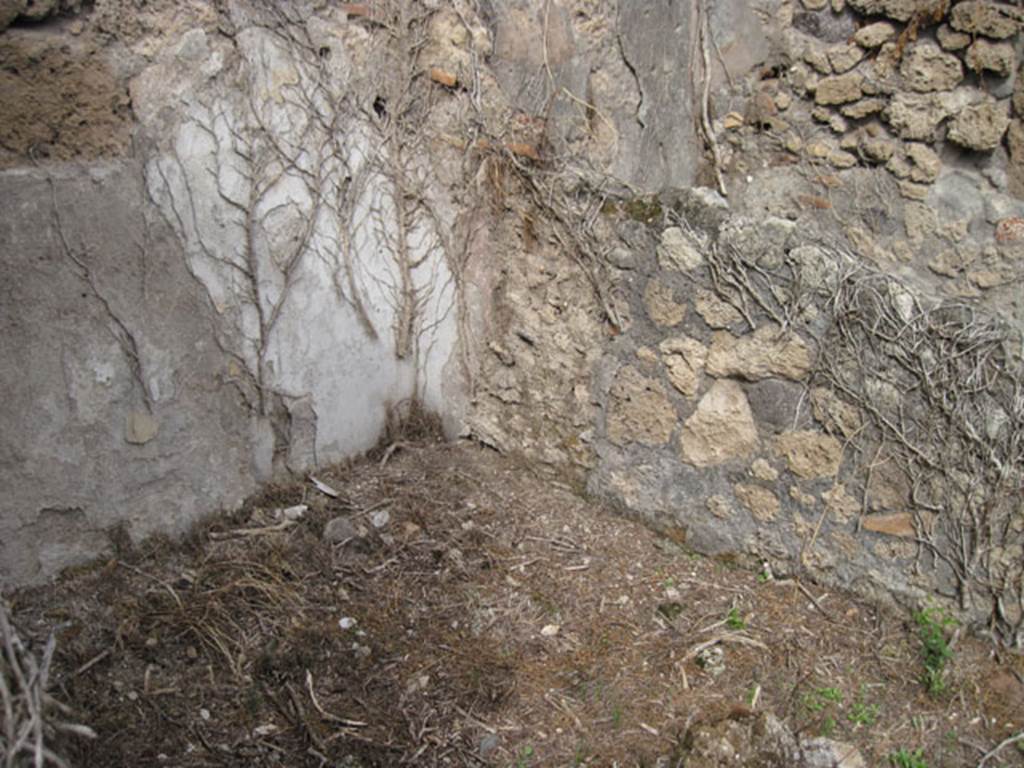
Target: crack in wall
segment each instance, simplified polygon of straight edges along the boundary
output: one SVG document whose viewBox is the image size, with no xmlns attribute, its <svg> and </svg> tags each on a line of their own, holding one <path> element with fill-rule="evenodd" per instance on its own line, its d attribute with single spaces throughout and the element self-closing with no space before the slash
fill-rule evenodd
<svg viewBox="0 0 1024 768">
<path fill-rule="evenodd" d="M 642 116 L 645 108 L 645 97 L 643 87 L 638 72 L 626 53 L 621 34 L 616 34 L 616 40 L 621 59 L 634 79 L 639 97 L 634 116 L 642 131 L 646 130 L 647 126 Z M 617 25 L 621 23 L 617 20 Z"/>
</svg>

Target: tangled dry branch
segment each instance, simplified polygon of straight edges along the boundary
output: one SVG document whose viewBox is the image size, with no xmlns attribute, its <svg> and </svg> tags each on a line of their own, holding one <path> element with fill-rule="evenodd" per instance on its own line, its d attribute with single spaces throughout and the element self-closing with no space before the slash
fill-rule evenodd
<svg viewBox="0 0 1024 768">
<path fill-rule="evenodd" d="M 752 329 L 762 317 L 792 330 L 802 326 L 819 339 L 813 384 L 827 386 L 866 417 L 867 428 L 847 437 L 864 458 L 859 467 L 867 486 L 875 459 L 882 454 L 906 477 L 918 548 L 917 567 L 935 568 L 939 583 L 952 583 L 962 612 L 975 621 L 988 623 L 991 633 L 1015 648 L 1024 647 L 1024 371 L 1015 350 L 1021 342 L 1012 329 L 963 303 L 926 302 L 895 279 L 865 266 L 854 256 L 837 248 L 804 249 L 798 258 L 795 250 L 771 264 L 727 246 L 709 245 L 709 271 L 715 290 L 741 313 Z"/>
<path fill-rule="evenodd" d="M 95 738 L 97 733 L 87 726 L 68 722 L 64 718 L 71 714 L 71 710 L 49 694 L 51 665 L 56 647 L 56 636 L 52 632 L 40 658 L 21 640 L 9 617 L 6 605 L 0 602 L 0 640 L 2 647 L 0 654 L 0 701 L 3 719 L 0 729 L 0 763 L 6 768 L 18 768 L 30 766 L 41 768 L 46 765 L 66 767 L 68 763 L 54 750 L 53 741 L 60 734 L 69 734 L 80 737 Z"/>
</svg>

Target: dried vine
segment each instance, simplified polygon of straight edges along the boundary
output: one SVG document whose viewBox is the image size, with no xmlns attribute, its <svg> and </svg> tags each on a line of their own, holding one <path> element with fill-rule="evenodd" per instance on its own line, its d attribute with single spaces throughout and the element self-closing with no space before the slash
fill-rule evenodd
<svg viewBox="0 0 1024 768">
<path fill-rule="evenodd" d="M 864 266 L 854 256 L 835 248 L 814 248 L 817 260 L 788 254 L 773 267 L 730 246 L 709 245 L 709 272 L 716 291 L 740 312 L 752 328 L 764 316 L 785 328 L 808 327 L 810 318 L 818 318 L 818 353 L 811 383 L 828 387 L 867 417 L 867 427 L 846 437 L 860 452 L 866 478 L 883 451 L 908 479 L 918 548 L 917 568 L 928 567 L 952 580 L 961 612 L 975 621 L 986 621 L 992 634 L 1015 648 L 1024 647 L 1024 368 L 1013 350 L 1020 348 L 1019 334 L 964 303 L 927 303 L 895 279 Z"/>
</svg>

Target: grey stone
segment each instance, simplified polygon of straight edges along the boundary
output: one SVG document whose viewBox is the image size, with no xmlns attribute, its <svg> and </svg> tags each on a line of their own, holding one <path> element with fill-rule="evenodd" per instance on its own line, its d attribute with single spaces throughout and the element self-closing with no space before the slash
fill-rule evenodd
<svg viewBox="0 0 1024 768">
<path fill-rule="evenodd" d="M 500 738 L 495 734 L 487 734 L 480 739 L 478 750 L 480 757 L 486 760 L 492 756 L 500 744 Z"/>
<path fill-rule="evenodd" d="M 349 517 L 345 516 L 340 516 L 332 519 L 327 523 L 324 529 L 323 536 L 324 541 L 330 543 L 342 543 L 352 539 L 356 539 L 360 537 L 359 531 Z"/>
<path fill-rule="evenodd" d="M 793 14 L 793 28 L 827 43 L 839 43 L 847 40 L 856 32 L 856 25 L 853 18 L 845 14 L 840 15 L 830 11 L 810 11 L 802 10 Z"/>
<path fill-rule="evenodd" d="M 805 740 L 801 742 L 803 761 L 802 768 L 867 768 L 867 764 L 858 749 L 853 745 L 843 742 L 836 741 L 822 737 Z"/>
<path fill-rule="evenodd" d="M 210 328 L 214 314 L 200 285 L 190 276 L 179 245 L 158 216 L 147 222 L 139 202 L 145 200 L 140 167 L 130 162 L 109 164 L 94 174 L 72 168 L 0 172 L 0 196 L 17 216 L 6 216 L 0 229 L 0 285 L 4 285 L 0 311 L 0 386 L 6 397 L 0 413 L 0 455 L 7 484 L 0 505 L 0 581 L 8 585 L 38 582 L 107 549 L 107 530 L 130 520 L 134 540 L 158 531 L 182 531 L 200 515 L 238 503 L 257 486 L 251 451 L 252 416 L 241 397 L 214 383 L 228 371 Z M 54 198 L 61 213 L 62 232 L 89 270 L 89 280 L 63 250 L 54 218 Z M 159 430 L 142 401 L 149 397 L 160 417 Z"/>
<path fill-rule="evenodd" d="M 758 424 L 779 432 L 792 428 L 803 393 L 803 386 L 797 383 L 780 379 L 767 379 L 747 386 L 747 397 L 750 408 Z"/>
</svg>

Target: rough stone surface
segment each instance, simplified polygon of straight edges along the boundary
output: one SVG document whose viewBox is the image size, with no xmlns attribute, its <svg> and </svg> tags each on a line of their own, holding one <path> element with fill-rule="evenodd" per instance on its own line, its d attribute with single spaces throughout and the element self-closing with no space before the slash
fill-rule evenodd
<svg viewBox="0 0 1024 768">
<path fill-rule="evenodd" d="M 896 35 L 896 28 L 892 23 L 885 21 L 878 21 L 864 26 L 857 30 L 854 36 L 854 41 L 859 45 L 867 49 L 876 49 Z"/>
<path fill-rule="evenodd" d="M 854 406 L 840 399 L 838 395 L 830 389 L 822 387 L 814 387 L 810 393 L 813 414 L 816 419 L 832 433 L 841 434 L 847 438 L 851 438 L 859 432 L 862 426 L 862 418 L 859 410 Z"/>
<path fill-rule="evenodd" d="M 734 488 L 735 495 L 750 512 L 757 521 L 763 523 L 773 522 L 777 517 L 781 508 L 779 500 L 775 493 L 769 489 L 755 484 L 737 484 Z"/>
<path fill-rule="evenodd" d="M 924 40 L 915 44 L 904 56 L 900 70 L 902 76 L 909 89 L 920 92 L 945 91 L 952 90 L 963 78 L 963 70 L 960 60 L 954 55 L 944 51 L 936 44 L 928 40 Z"/>
<path fill-rule="evenodd" d="M 823 6 L 822 10 L 816 11 L 796 11 L 793 15 L 793 28 L 813 37 L 825 43 L 839 43 L 848 40 L 857 29 L 852 15 L 826 11 Z"/>
<path fill-rule="evenodd" d="M 644 294 L 644 305 L 648 315 L 655 324 L 665 327 L 670 327 L 676 325 L 682 321 L 686 313 L 686 305 L 675 302 L 672 287 L 657 279 L 652 279 L 648 284 Z"/>
<path fill-rule="evenodd" d="M 734 515 L 734 509 L 726 497 L 719 495 L 712 495 L 706 501 L 706 507 L 711 514 L 715 517 L 722 520 L 730 520 Z"/>
<path fill-rule="evenodd" d="M 707 348 L 695 339 L 684 337 L 668 339 L 662 342 L 660 347 L 667 370 L 669 379 L 672 384 L 680 393 L 689 398 L 695 397 L 698 391 L 702 372 L 707 356 Z"/>
<path fill-rule="evenodd" d="M 730 460 L 749 456 L 757 446 L 758 440 L 757 430 L 743 389 L 736 382 L 724 380 L 715 383 L 699 402 L 694 414 L 686 421 L 680 435 L 680 452 L 683 460 L 698 467 L 707 467 L 723 463 Z"/>
<path fill-rule="evenodd" d="M 837 105 L 857 101 L 863 94 L 862 86 L 864 79 L 862 75 L 856 72 L 851 72 L 845 74 L 822 78 L 817 87 L 815 94 L 815 102 L 820 105 Z"/>
<path fill-rule="evenodd" d="M 998 77 L 1009 77 L 1013 72 L 1016 59 L 1013 45 L 1008 42 L 994 42 L 981 38 L 970 45 L 965 55 L 965 62 L 970 69 L 976 72 L 990 72 Z"/>
<path fill-rule="evenodd" d="M 704 263 L 704 257 L 679 227 L 669 227 L 663 231 L 657 250 L 658 261 L 662 269 L 680 271 L 685 272 L 696 268 Z"/>
<path fill-rule="evenodd" d="M 911 180 L 918 183 L 931 183 L 936 180 L 941 169 L 941 160 L 935 151 L 924 143 L 907 143 L 906 150 L 907 157 L 912 164 L 910 175 Z"/>
<path fill-rule="evenodd" d="M 921 4 L 919 0 L 848 0 L 850 7 L 865 15 L 882 15 L 897 21 L 906 22 L 918 11 Z"/>
<path fill-rule="evenodd" d="M 717 296 L 714 292 L 702 288 L 698 290 L 694 303 L 696 311 L 710 328 L 717 329 L 723 329 L 728 328 L 742 320 L 742 315 L 733 305 Z"/>
<path fill-rule="evenodd" d="M 840 522 L 847 522 L 855 518 L 861 512 L 861 505 L 856 498 L 849 493 L 844 484 L 839 483 L 822 493 L 822 499 L 825 503 L 827 509 L 834 519 Z"/>
<path fill-rule="evenodd" d="M 646 445 L 660 445 L 668 442 L 677 422 L 676 412 L 668 398 L 662 383 L 645 377 L 633 366 L 625 366 L 619 370 L 609 394 L 610 398 L 607 421 L 607 432 L 609 440 L 618 444 L 634 442 Z"/>
<path fill-rule="evenodd" d="M 971 43 L 972 39 L 970 35 L 956 31 L 947 24 L 941 24 L 936 31 L 936 37 L 940 45 L 944 50 L 955 51 L 961 50 L 967 47 Z"/>
<path fill-rule="evenodd" d="M 969 0 L 953 5 L 950 16 L 950 24 L 955 30 L 973 35 L 981 35 L 997 39 L 1004 39 L 1013 36 L 1019 30 L 1019 23 L 998 4 L 984 0 Z"/>
<path fill-rule="evenodd" d="M 934 141 L 939 125 L 949 117 L 962 111 L 970 104 L 976 103 L 982 99 L 982 94 L 976 90 L 961 88 L 951 93 L 931 93 L 927 94 L 900 92 L 895 95 L 885 113 L 886 119 L 900 137 L 907 140 Z"/>
<path fill-rule="evenodd" d="M 775 450 L 787 460 L 788 468 L 799 477 L 806 479 L 834 476 L 838 472 L 842 454 L 842 445 L 833 437 L 814 431 L 805 430 L 785 433 L 775 439 Z"/>
<path fill-rule="evenodd" d="M 852 103 L 843 105 L 840 110 L 843 115 L 852 119 L 859 120 L 882 111 L 886 105 L 886 101 L 879 98 L 872 97 L 863 99 Z"/>
<path fill-rule="evenodd" d="M 717 377 L 738 377 L 753 381 L 775 376 L 799 380 L 809 372 L 811 363 L 810 353 L 805 342 L 797 335 L 783 332 L 777 327 L 764 325 L 751 335 L 740 337 L 724 332 L 718 332 L 714 336 L 707 362 L 708 373 Z"/>
<path fill-rule="evenodd" d="M 968 149 L 983 151 L 995 149 L 1000 143 L 1010 123 L 1007 103 L 989 99 L 981 103 L 966 107 L 955 116 L 950 125 L 948 136 L 949 140 Z"/>
<path fill-rule="evenodd" d="M 862 48 L 853 44 L 844 44 L 830 48 L 827 53 L 829 62 L 834 72 L 838 74 L 846 72 L 856 66 L 863 58 L 865 54 Z"/>
<path fill-rule="evenodd" d="M 751 464 L 751 474 L 756 478 L 765 482 L 773 482 L 777 480 L 779 476 L 778 472 L 769 462 L 762 458 L 758 458 Z"/>
</svg>

